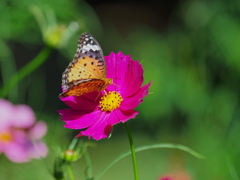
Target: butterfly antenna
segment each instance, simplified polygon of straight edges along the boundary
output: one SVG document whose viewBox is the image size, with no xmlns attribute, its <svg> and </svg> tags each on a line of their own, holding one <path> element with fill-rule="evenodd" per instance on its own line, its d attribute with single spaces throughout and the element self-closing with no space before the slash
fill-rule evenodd
<svg viewBox="0 0 240 180">
<path fill-rule="evenodd" d="M 112 72 L 110 76 L 111 77 L 113 77 L 113 73 L 116 72 L 117 69 L 119 64 L 121 63 L 123 57 L 120 57 L 120 61 L 117 62 L 116 66 L 115 66 L 113 71 Z M 113 81 L 112 84 L 118 87 L 120 87 L 122 86 L 115 84 Z M 120 78 L 114 78 L 116 79 L 122 79 Z M 112 78 L 112 79 L 113 79 L 113 78 Z"/>
<path fill-rule="evenodd" d="M 118 87 L 122 87 L 121 86 L 114 83 L 111 83 L 114 85 Z"/>
</svg>

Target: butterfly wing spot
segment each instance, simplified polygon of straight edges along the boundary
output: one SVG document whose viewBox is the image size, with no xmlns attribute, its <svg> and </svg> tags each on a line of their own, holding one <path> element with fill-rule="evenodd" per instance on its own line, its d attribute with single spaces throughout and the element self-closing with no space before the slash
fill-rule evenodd
<svg viewBox="0 0 240 180">
<path fill-rule="evenodd" d="M 92 65 L 95 63 L 92 61 L 91 64 Z"/>
<path fill-rule="evenodd" d="M 86 67 L 87 63 L 84 63 L 84 67 Z"/>
</svg>

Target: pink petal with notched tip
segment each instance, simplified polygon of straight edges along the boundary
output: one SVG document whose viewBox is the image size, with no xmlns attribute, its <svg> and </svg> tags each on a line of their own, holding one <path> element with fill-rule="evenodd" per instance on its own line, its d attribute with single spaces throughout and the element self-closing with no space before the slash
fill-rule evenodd
<svg viewBox="0 0 240 180">
<path fill-rule="evenodd" d="M 123 111 L 122 111 L 118 109 L 114 110 L 110 113 L 100 111 L 101 114 L 99 114 L 98 119 L 98 120 L 87 129 L 85 131 L 81 131 L 79 135 L 77 135 L 77 137 L 82 136 L 88 136 L 89 138 L 91 137 L 96 140 L 97 140 L 108 137 L 111 130 L 113 126 L 114 125 L 121 122 L 123 123 L 132 118 L 135 118 L 138 113 L 138 112 L 133 110 Z M 88 119 L 88 117 L 90 118 L 87 114 L 86 116 Z"/>
<path fill-rule="evenodd" d="M 119 109 L 118 113 L 118 117 L 120 118 L 122 123 L 124 123 L 128 121 L 129 119 L 133 119 L 137 117 L 135 116 L 138 115 L 138 111 L 132 110 L 131 109 L 127 110 L 123 110 Z"/>
<path fill-rule="evenodd" d="M 124 111 L 125 110 L 117 109 L 115 111 L 114 109 L 111 113 L 111 116 L 109 117 L 108 122 L 109 124 L 114 125 L 121 122 L 124 123 L 130 119 L 134 119 L 138 113 L 137 111 L 129 109 Z"/>
<path fill-rule="evenodd" d="M 147 95 L 148 95 L 149 86 L 152 84 L 150 83 L 148 84 L 147 84 L 141 88 L 139 90 L 137 93 L 129 97 L 125 97 L 122 103 L 121 104 L 120 108 L 124 110 L 130 109 L 134 109 L 135 108 L 142 102 L 144 97 Z"/>
<path fill-rule="evenodd" d="M 108 119 L 111 114 L 110 114 L 106 116 L 105 113 L 101 113 L 100 115 L 99 113 L 98 121 L 97 121 L 86 129 L 85 131 L 81 131 L 80 134 L 77 135 L 77 137 L 84 136 L 88 136 L 90 139 L 91 137 L 96 140 L 97 140 L 108 137 L 108 136 L 111 131 L 111 126 L 112 125 L 108 124 Z"/>
</svg>

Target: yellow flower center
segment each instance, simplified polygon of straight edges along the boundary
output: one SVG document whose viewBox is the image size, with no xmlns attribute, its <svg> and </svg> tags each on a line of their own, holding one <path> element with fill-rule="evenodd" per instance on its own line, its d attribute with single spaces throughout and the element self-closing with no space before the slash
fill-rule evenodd
<svg viewBox="0 0 240 180">
<path fill-rule="evenodd" d="M 12 139 L 12 137 L 10 133 L 6 131 L 7 132 L 0 132 L 0 142 L 7 143 L 11 141 Z"/>
<path fill-rule="evenodd" d="M 122 101 L 123 100 L 121 95 L 119 95 L 121 94 L 115 91 L 110 91 L 112 92 L 109 92 L 102 97 L 101 96 L 100 107 L 102 111 L 111 111 L 118 108 L 120 105 Z"/>
</svg>

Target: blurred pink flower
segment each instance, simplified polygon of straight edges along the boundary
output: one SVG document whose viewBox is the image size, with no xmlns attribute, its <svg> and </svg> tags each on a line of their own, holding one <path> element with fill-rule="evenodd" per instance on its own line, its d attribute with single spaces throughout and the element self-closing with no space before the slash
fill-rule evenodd
<svg viewBox="0 0 240 180">
<path fill-rule="evenodd" d="M 35 116 L 33 110 L 29 106 L 25 105 L 13 105 L 8 101 L 0 98 L 0 153 L 4 153 L 11 161 L 19 163 L 26 162 L 33 158 L 39 158 L 40 156 L 45 157 L 48 151 L 46 145 L 39 140 L 47 132 L 47 127 L 45 123 L 41 121 L 35 122 Z M 35 144 L 32 143 L 35 142 Z"/>
<path fill-rule="evenodd" d="M 175 171 L 164 175 L 157 179 L 160 180 L 192 180 L 192 178 L 189 174 L 188 172 L 184 171 Z"/>
<path fill-rule="evenodd" d="M 107 78 L 113 78 L 113 84 L 109 85 L 104 91 L 100 92 L 93 92 L 85 94 L 81 96 L 70 96 L 60 99 L 72 108 L 62 110 L 58 110 L 59 114 L 63 117 L 61 118 L 65 123 L 65 127 L 72 129 L 82 129 L 86 128 L 86 130 L 80 132 L 76 137 L 82 136 L 86 136 L 91 137 L 96 140 L 108 137 L 112 130 L 113 125 L 121 122 L 124 123 L 130 119 L 135 118 L 138 113 L 137 111 L 133 110 L 135 108 L 142 102 L 144 97 L 148 94 L 148 90 L 151 83 L 149 83 L 141 88 L 143 81 L 143 69 L 141 64 L 137 61 L 133 61 L 129 55 L 125 55 L 121 52 L 116 54 L 112 52 L 109 56 L 105 56 L 107 71 Z"/>
</svg>

